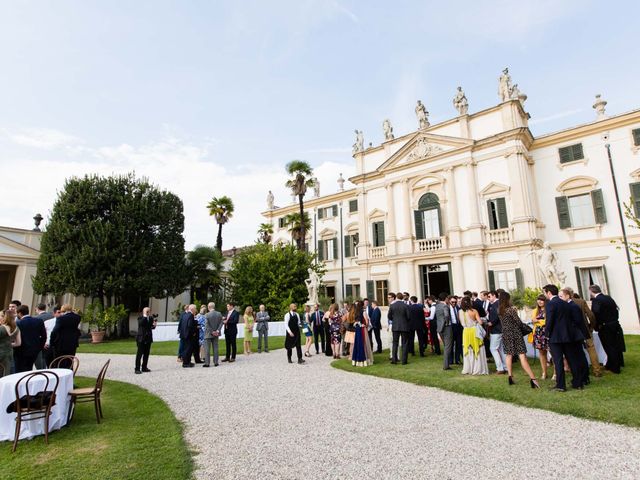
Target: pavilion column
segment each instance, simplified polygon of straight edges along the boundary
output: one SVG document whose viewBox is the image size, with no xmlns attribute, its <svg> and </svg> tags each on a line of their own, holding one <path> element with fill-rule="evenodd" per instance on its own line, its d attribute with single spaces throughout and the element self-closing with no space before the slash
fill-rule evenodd
<svg viewBox="0 0 640 480">
<path fill-rule="evenodd" d="M 403 221 L 403 229 L 401 230 L 402 234 L 399 238 L 401 242 L 398 253 L 413 253 L 412 215 L 409 188 L 409 179 L 404 178 L 401 183 L 403 211 L 402 213 Z"/>
<path fill-rule="evenodd" d="M 386 234 L 387 255 L 391 256 L 396 254 L 397 247 L 396 222 L 396 209 L 394 195 L 394 182 L 392 181 L 385 184 L 387 203 L 387 211 Z"/>
<path fill-rule="evenodd" d="M 458 211 L 453 167 L 449 167 L 444 170 L 445 176 L 446 211 L 447 219 L 447 231 L 449 248 L 456 248 L 460 246 L 460 229 L 458 215 Z"/>
</svg>

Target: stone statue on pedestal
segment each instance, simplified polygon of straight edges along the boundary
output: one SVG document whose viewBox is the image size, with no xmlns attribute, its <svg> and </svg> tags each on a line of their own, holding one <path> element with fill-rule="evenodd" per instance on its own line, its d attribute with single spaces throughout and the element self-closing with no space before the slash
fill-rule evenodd
<svg viewBox="0 0 640 480">
<path fill-rule="evenodd" d="M 465 93 L 459 85 L 457 88 L 457 92 L 453 100 L 453 104 L 456 109 L 460 115 L 466 115 L 468 111 L 468 102 Z"/>
<path fill-rule="evenodd" d="M 520 101 L 520 102 L 524 107 L 524 103 L 528 97 L 527 96 L 527 95 L 520 91 L 518 87 L 518 84 L 514 84 L 511 88 L 511 99 L 515 99 Z"/>
<path fill-rule="evenodd" d="M 508 68 L 505 68 L 502 73 L 502 74 L 499 78 L 499 85 L 498 94 L 502 103 L 512 98 L 512 84 L 511 77 L 509 73 Z"/>
<path fill-rule="evenodd" d="M 539 268 L 543 278 L 548 283 L 556 285 L 564 286 L 566 279 L 566 274 L 560 269 L 558 259 L 557 253 L 552 250 L 548 242 L 544 242 L 542 248 L 530 251 L 527 255 L 534 255 L 538 258 Z"/>
<path fill-rule="evenodd" d="M 312 305 L 318 304 L 318 293 L 321 281 L 318 275 L 313 269 L 308 268 L 309 278 L 305 279 L 305 284 L 308 290 L 309 298 L 307 304 Z"/>
<path fill-rule="evenodd" d="M 314 177 L 313 181 L 314 197 L 319 197 L 320 195 L 320 183 L 318 179 Z"/>
<path fill-rule="evenodd" d="M 345 181 L 343 177 L 341 172 L 337 181 L 339 187 L 339 191 L 344 191 L 344 185 Z"/>
<path fill-rule="evenodd" d="M 426 109 L 422 103 L 419 99 L 415 108 L 415 112 L 417 117 L 420 129 L 426 128 L 430 126 L 428 119 L 429 113 Z"/>
<path fill-rule="evenodd" d="M 392 127 L 389 119 L 385 119 L 383 123 L 383 128 L 385 141 L 393 140 L 395 138 L 393 132 L 393 127 Z"/>
<path fill-rule="evenodd" d="M 272 192 L 272 191 L 269 190 L 267 197 L 267 206 L 269 210 L 273 210 L 274 208 L 274 196 Z"/>
<path fill-rule="evenodd" d="M 595 97 L 596 100 L 592 108 L 596 109 L 597 119 L 602 119 L 606 118 L 606 115 L 605 108 L 608 102 L 601 98 L 601 94 L 597 94 Z"/>
<path fill-rule="evenodd" d="M 364 149 L 364 140 L 363 131 L 358 131 L 356 128 L 355 132 L 356 136 L 356 140 L 354 144 L 353 145 L 353 154 L 361 153 Z"/>
</svg>

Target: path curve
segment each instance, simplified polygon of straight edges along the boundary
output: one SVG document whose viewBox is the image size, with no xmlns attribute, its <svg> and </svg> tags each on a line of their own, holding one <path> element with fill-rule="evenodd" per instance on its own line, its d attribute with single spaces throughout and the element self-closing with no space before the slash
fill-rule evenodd
<svg viewBox="0 0 640 480">
<path fill-rule="evenodd" d="M 187 441 L 196 452 L 196 479 L 235 479 L 239 478 L 294 479 L 490 478 L 634 478 L 640 470 L 640 430 L 552 413 L 371 376 L 349 373 L 330 367 L 330 357 L 315 354 L 305 365 L 287 364 L 284 350 L 239 357 L 234 364 L 223 364 L 219 367 L 183 369 L 169 356 L 152 356 L 149 365 L 151 373 L 134 376 L 132 355 L 80 354 L 80 375 L 95 376 L 107 357 L 112 359 L 107 378 L 136 384 L 160 396 L 185 425 Z"/>
</svg>

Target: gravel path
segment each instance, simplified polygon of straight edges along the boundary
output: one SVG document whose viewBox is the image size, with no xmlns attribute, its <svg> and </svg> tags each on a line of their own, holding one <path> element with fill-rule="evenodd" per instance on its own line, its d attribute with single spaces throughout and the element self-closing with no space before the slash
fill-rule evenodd
<svg viewBox="0 0 640 480">
<path fill-rule="evenodd" d="M 307 360 L 307 365 L 287 364 L 284 349 L 264 354 L 238 357 L 236 363 L 207 368 L 182 369 L 173 357 L 152 355 L 149 366 L 153 373 L 133 375 L 133 356 L 80 354 L 80 375 L 95 376 L 108 356 L 113 360 L 106 378 L 137 384 L 162 397 L 180 420 L 186 424 L 186 437 L 196 452 L 196 478 L 201 479 L 235 479 L 240 478 L 287 479 L 498 478 L 636 478 L 640 469 L 640 430 L 570 417 L 452 393 L 392 380 L 344 372 L 330 367 L 331 358 L 319 355 Z"/>
</svg>

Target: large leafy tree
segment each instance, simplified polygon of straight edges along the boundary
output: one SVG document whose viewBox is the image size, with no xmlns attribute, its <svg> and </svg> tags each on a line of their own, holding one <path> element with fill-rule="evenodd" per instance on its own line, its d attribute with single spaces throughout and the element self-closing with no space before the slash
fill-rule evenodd
<svg viewBox="0 0 640 480">
<path fill-rule="evenodd" d="M 144 179 L 136 179 L 133 173 L 121 176 L 101 177 L 96 175 L 68 179 L 53 206 L 49 222 L 43 235 L 37 273 L 33 280 L 34 290 L 41 295 L 49 293 L 60 295 L 66 292 L 96 298 L 108 305 L 114 300 L 119 304 L 125 298 L 175 296 L 182 292 L 187 282 L 183 233 L 184 227 L 183 203 L 176 195 L 159 189 Z"/>
<path fill-rule="evenodd" d="M 299 212 L 300 218 L 303 218 L 304 212 L 304 197 L 308 187 L 312 187 L 316 184 L 313 178 L 313 171 L 308 163 L 300 160 L 293 160 L 286 165 L 286 172 L 292 177 L 286 182 L 286 186 L 291 189 L 293 195 L 298 196 L 299 206 Z M 298 249 L 305 251 L 306 249 L 304 240 L 306 231 L 304 223 L 301 223 L 301 231 L 298 240 Z"/>
<path fill-rule="evenodd" d="M 287 214 L 284 218 L 284 222 L 290 232 L 293 242 L 300 248 L 301 241 L 304 245 L 305 232 L 311 229 L 311 222 L 309 214 L 305 211 L 303 216 L 304 222 L 299 221 L 301 217 L 298 212 Z"/>
<path fill-rule="evenodd" d="M 272 236 L 274 232 L 273 224 L 269 223 L 261 223 L 257 232 L 259 236 L 258 241 L 267 244 L 271 242 Z"/>
<path fill-rule="evenodd" d="M 227 196 L 223 196 L 219 197 L 213 197 L 207 206 L 210 216 L 214 217 L 218 225 L 218 232 L 216 242 L 216 247 L 221 253 L 222 249 L 222 226 L 228 222 L 232 218 L 234 211 L 234 205 L 232 200 Z"/>
<path fill-rule="evenodd" d="M 191 301 L 198 299 L 202 302 L 206 302 L 215 295 L 217 294 L 222 282 L 221 274 L 223 266 L 224 258 L 218 249 L 213 247 L 198 244 L 195 248 L 187 253 L 187 261 L 191 283 Z"/>
<path fill-rule="evenodd" d="M 258 243 L 253 246 L 244 249 L 235 256 L 229 274 L 233 283 L 232 297 L 236 303 L 242 307 L 251 305 L 257 308 L 262 302 L 269 311 L 272 319 L 279 320 L 286 312 L 290 303 L 295 301 L 299 305 L 307 301 L 308 293 L 304 281 L 308 276 L 308 269 L 313 268 L 321 277 L 324 272 L 323 266 L 314 264 L 314 255 L 301 251 L 292 245 L 275 245 Z"/>
</svg>

